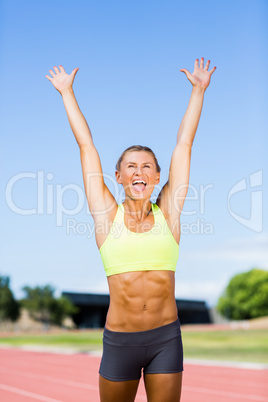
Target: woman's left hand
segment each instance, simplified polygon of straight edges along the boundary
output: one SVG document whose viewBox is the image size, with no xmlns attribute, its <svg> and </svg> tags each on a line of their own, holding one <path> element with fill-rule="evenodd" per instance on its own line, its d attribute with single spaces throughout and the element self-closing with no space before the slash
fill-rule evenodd
<svg viewBox="0 0 268 402">
<path fill-rule="evenodd" d="M 194 71 L 192 74 L 186 69 L 181 69 L 179 70 L 185 73 L 189 81 L 192 83 L 193 87 L 202 88 L 204 91 L 208 87 L 210 82 L 211 76 L 216 69 L 216 67 L 215 67 L 210 71 L 208 71 L 210 62 L 210 60 L 208 60 L 204 68 L 204 58 L 202 57 L 200 61 L 200 68 L 199 65 L 199 59 L 196 59 L 195 64 Z"/>
</svg>

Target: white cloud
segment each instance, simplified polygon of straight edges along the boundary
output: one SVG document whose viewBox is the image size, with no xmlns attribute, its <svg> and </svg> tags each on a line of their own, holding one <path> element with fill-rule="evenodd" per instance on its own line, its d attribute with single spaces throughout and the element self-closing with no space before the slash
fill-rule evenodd
<svg viewBox="0 0 268 402">
<path fill-rule="evenodd" d="M 91 288 L 90 292 L 94 293 L 98 293 L 107 294 L 109 293 L 109 289 L 107 280 L 106 279 L 104 280 L 99 282 L 95 285 L 93 289 Z"/>
<path fill-rule="evenodd" d="M 94 284 L 94 287 L 90 286 L 76 286 L 76 287 L 71 290 L 75 292 L 86 293 L 91 293 L 104 294 L 108 294 L 109 292 L 109 290 L 107 280 L 104 280 L 100 281 L 95 283 L 97 284 Z"/>
<path fill-rule="evenodd" d="M 217 281 L 195 281 L 197 282 L 191 281 L 176 281 L 176 287 L 175 294 L 176 298 L 182 299 L 201 300 L 205 300 L 210 306 L 214 306 L 217 302 L 219 297 L 223 291 L 226 287 L 230 279 L 225 278 Z"/>
<path fill-rule="evenodd" d="M 246 262 L 249 266 L 260 267 L 258 268 L 268 269 L 268 235 L 263 234 L 252 237 L 244 238 L 233 238 L 228 241 L 223 243 L 222 245 L 212 246 L 208 249 L 194 252 L 192 249 L 190 253 L 185 251 L 185 257 L 190 260 L 194 260 L 219 261 L 225 260 L 236 262 Z"/>
</svg>

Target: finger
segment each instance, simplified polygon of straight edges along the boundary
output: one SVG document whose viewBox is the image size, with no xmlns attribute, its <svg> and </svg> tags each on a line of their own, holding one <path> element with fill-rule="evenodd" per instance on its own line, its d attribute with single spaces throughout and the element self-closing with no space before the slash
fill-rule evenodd
<svg viewBox="0 0 268 402">
<path fill-rule="evenodd" d="M 180 69 L 180 71 L 185 73 L 187 77 L 188 78 L 190 74 L 188 70 L 186 69 Z"/>
<path fill-rule="evenodd" d="M 199 67 L 199 59 L 196 59 L 195 62 L 195 69 Z"/>
<path fill-rule="evenodd" d="M 200 69 L 201 67 L 203 70 L 204 66 L 204 57 L 201 57 L 200 65 Z"/>
<path fill-rule="evenodd" d="M 76 73 L 78 72 L 79 68 L 75 68 L 72 72 L 71 75 L 73 75 L 75 78 Z"/>
<path fill-rule="evenodd" d="M 52 81 L 52 78 L 49 76 L 47 75 L 45 76 L 48 80 L 49 78 L 49 81 Z"/>
<path fill-rule="evenodd" d="M 61 72 L 65 72 L 65 71 L 62 65 L 59 65 L 59 68 Z"/>
<path fill-rule="evenodd" d="M 59 74 L 60 73 L 58 68 L 55 66 L 54 67 L 54 68 L 57 74 Z"/>
<path fill-rule="evenodd" d="M 49 71 L 53 78 L 55 77 L 55 72 L 54 74 L 53 70 L 50 69 Z"/>
<path fill-rule="evenodd" d="M 216 65 L 214 68 L 213 66 L 213 69 L 209 72 L 211 76 L 213 74 L 216 69 Z"/>
<path fill-rule="evenodd" d="M 210 63 L 210 60 L 208 60 L 205 67 L 205 70 L 208 71 Z"/>
</svg>

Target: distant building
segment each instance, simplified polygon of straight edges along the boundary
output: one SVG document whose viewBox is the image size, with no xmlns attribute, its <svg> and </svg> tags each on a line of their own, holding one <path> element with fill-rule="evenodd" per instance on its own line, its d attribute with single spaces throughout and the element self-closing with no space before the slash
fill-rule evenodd
<svg viewBox="0 0 268 402">
<path fill-rule="evenodd" d="M 72 316 L 72 319 L 79 328 L 102 328 L 104 327 L 110 300 L 110 296 L 105 294 L 74 293 L 70 292 L 62 292 L 62 295 L 70 299 L 74 305 L 78 307 L 80 311 Z M 178 314 L 181 324 L 188 324 L 211 323 L 208 307 L 204 301 L 186 300 L 176 299 L 176 303 L 178 311 Z"/>
</svg>

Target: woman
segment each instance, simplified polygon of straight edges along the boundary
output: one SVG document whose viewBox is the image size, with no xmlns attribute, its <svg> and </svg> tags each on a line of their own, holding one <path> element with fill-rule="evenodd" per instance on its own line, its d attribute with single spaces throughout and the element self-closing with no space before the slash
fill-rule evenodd
<svg viewBox="0 0 268 402">
<path fill-rule="evenodd" d="M 156 184 L 160 183 L 160 168 L 152 150 L 148 147 L 134 146 L 125 150 L 117 162 L 115 175 L 118 183 L 123 185 L 126 199 L 119 206 L 104 182 L 100 159 L 94 144 L 90 130 L 75 98 L 72 87 L 78 67 L 68 76 L 62 66 L 54 67 L 55 71 L 49 70 L 51 76 L 45 75 L 61 94 L 70 124 L 80 149 L 84 185 L 90 211 L 94 219 L 96 229 L 102 227 L 106 230 L 96 230 L 95 236 L 107 276 L 110 294 L 110 303 L 103 335 L 103 353 L 99 373 L 100 402 L 134 402 L 141 374 L 142 367 L 148 402 L 180 402 L 183 362 L 183 351 L 181 339 L 180 324 L 174 296 L 176 263 L 178 258 L 180 235 L 180 216 L 187 192 L 189 180 L 191 150 L 201 113 L 205 91 L 216 68 L 208 72 L 210 61 L 204 66 L 204 57 L 200 61 L 196 59 L 193 73 L 181 68 L 193 86 L 189 104 L 178 131 L 177 142 L 171 160 L 168 180 L 162 189 L 155 203 L 151 203 L 150 198 Z"/>
</svg>

